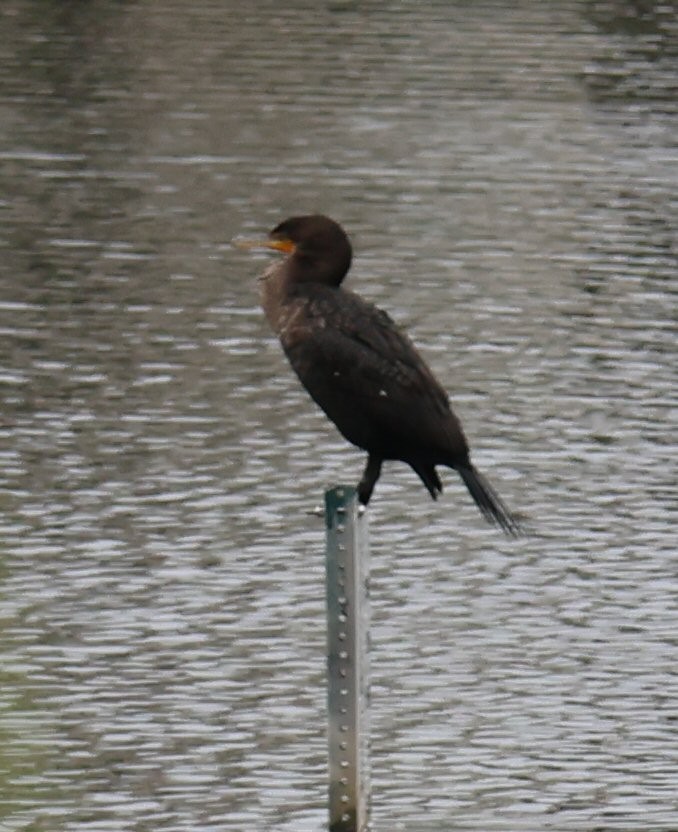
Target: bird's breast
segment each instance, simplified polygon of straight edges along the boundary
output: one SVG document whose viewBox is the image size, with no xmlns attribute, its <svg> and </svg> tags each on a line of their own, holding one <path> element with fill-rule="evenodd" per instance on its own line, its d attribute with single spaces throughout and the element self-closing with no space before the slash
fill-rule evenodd
<svg viewBox="0 0 678 832">
<path fill-rule="evenodd" d="M 273 272 L 270 276 L 265 273 L 261 281 L 261 301 L 264 312 L 271 327 L 278 336 L 285 348 L 292 348 L 297 344 L 308 339 L 311 335 L 314 328 L 323 327 L 325 323 L 324 319 L 315 317 L 311 320 L 308 312 L 306 299 L 289 294 Z"/>
</svg>

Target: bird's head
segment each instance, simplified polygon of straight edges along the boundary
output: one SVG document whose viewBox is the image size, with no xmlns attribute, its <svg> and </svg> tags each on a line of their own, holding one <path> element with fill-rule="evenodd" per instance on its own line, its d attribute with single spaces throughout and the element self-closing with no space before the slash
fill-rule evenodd
<svg viewBox="0 0 678 832">
<path fill-rule="evenodd" d="M 317 283 L 333 286 L 339 286 L 349 269 L 352 257 L 352 250 L 348 237 L 340 225 L 328 217 L 321 215 L 305 215 L 286 219 L 273 229 L 266 240 L 245 244 L 249 246 L 256 245 L 282 252 L 288 255 L 286 263 L 289 276 L 293 283 Z"/>
</svg>

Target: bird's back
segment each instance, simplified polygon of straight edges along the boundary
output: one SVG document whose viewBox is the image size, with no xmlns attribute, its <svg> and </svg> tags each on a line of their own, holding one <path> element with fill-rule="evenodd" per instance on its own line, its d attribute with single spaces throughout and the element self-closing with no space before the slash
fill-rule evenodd
<svg viewBox="0 0 678 832">
<path fill-rule="evenodd" d="M 305 388 L 345 437 L 353 444 L 386 458 L 408 460 L 414 457 L 434 463 L 451 464 L 468 460 L 468 449 L 459 421 L 450 409 L 447 395 L 411 342 L 386 313 L 348 290 L 315 284 L 306 284 L 293 287 L 286 300 L 286 326 L 278 332 L 290 362 Z"/>
</svg>

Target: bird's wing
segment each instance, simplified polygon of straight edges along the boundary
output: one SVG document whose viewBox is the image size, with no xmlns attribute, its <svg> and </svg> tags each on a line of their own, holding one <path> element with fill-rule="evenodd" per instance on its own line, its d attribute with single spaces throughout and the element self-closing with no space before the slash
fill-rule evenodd
<svg viewBox="0 0 678 832">
<path fill-rule="evenodd" d="M 410 340 L 385 312 L 350 292 L 328 288 L 319 292 L 315 286 L 313 293 L 299 297 L 299 315 L 290 337 L 283 340 L 283 346 L 292 366 L 309 393 L 346 436 L 357 444 L 365 445 L 349 434 L 354 426 L 369 423 L 372 430 L 388 435 L 391 441 L 421 444 L 423 439 L 432 446 L 458 451 L 465 449 L 465 441 L 458 421 L 452 412 L 446 394 Z"/>
</svg>

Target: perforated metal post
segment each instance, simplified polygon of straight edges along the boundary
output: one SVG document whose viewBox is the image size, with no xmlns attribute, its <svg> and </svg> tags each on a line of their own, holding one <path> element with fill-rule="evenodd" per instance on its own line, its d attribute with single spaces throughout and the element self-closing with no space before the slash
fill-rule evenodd
<svg viewBox="0 0 678 832">
<path fill-rule="evenodd" d="M 366 511 L 358 504 L 355 488 L 339 486 L 325 493 L 327 539 L 326 552 L 326 579 L 328 630 L 329 796 L 330 832 L 363 832 L 369 828 L 370 785 L 369 780 L 369 681 L 368 670 L 369 609 L 368 594 L 369 554 Z"/>
</svg>

